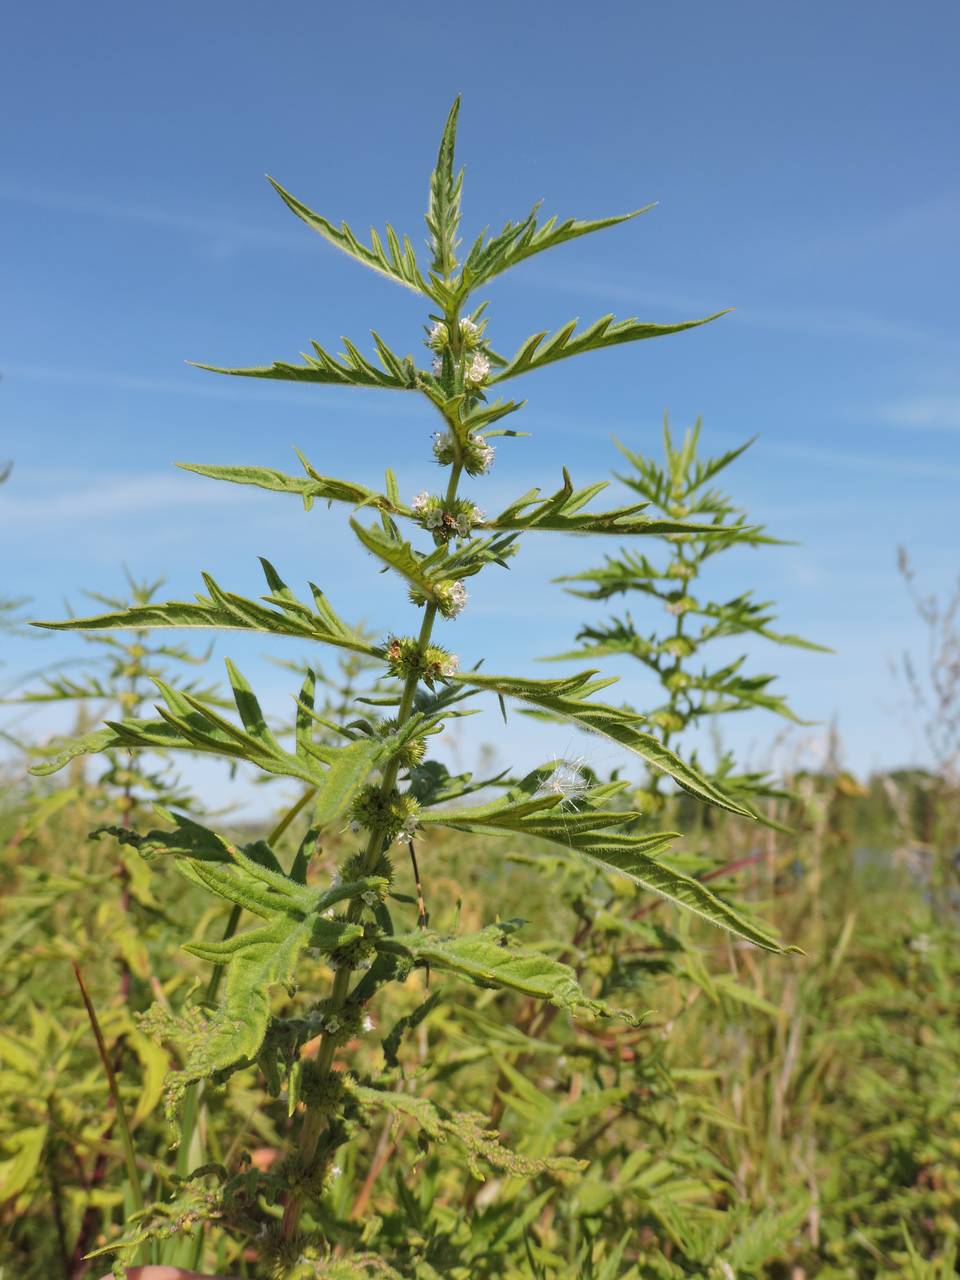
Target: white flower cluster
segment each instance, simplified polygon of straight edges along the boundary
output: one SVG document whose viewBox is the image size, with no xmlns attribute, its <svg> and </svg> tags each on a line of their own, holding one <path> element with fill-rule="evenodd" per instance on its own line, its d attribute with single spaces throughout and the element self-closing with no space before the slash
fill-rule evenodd
<svg viewBox="0 0 960 1280">
<path fill-rule="evenodd" d="M 422 520 L 424 527 L 431 531 L 437 529 L 443 524 L 443 511 L 439 500 L 432 497 L 427 491 L 423 491 L 414 497 L 411 503 L 411 508 Z"/>
<path fill-rule="evenodd" d="M 465 369 L 464 376 L 467 385 L 476 386 L 481 385 L 486 379 L 490 372 L 490 360 L 483 352 L 479 352 L 472 357 Z"/>
<path fill-rule="evenodd" d="M 442 677 L 449 678 L 457 674 L 460 668 L 460 661 L 458 656 L 454 654 L 447 654 L 441 662 L 440 673 Z"/>
<path fill-rule="evenodd" d="M 464 608 L 468 599 L 468 594 L 461 580 L 457 581 L 450 586 L 446 602 L 448 610 L 446 616 L 455 618 Z"/>
<path fill-rule="evenodd" d="M 476 437 L 475 448 L 479 462 L 478 473 L 485 474 L 491 469 L 495 455 L 495 448 L 486 441 Z"/>
<path fill-rule="evenodd" d="M 418 828 L 418 823 L 415 816 L 411 815 L 404 819 L 402 826 L 396 837 L 397 843 L 409 843 L 413 840 Z"/>
<path fill-rule="evenodd" d="M 480 326 L 470 318 L 462 318 L 459 325 L 461 337 L 465 345 L 469 347 L 475 345 L 480 335 Z"/>
</svg>

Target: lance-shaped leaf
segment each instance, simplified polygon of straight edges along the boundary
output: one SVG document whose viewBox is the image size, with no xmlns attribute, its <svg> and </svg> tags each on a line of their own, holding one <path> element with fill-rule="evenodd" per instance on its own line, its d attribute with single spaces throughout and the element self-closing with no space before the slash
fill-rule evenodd
<svg viewBox="0 0 960 1280">
<path fill-rule="evenodd" d="M 315 342 L 311 343 L 313 353 L 300 353 L 305 363 L 300 365 L 279 361 L 267 366 L 243 367 L 223 367 L 197 362 L 190 362 L 194 367 L 227 375 L 339 385 L 405 390 L 419 390 L 419 376 L 410 357 L 398 357 L 374 331 L 379 367 L 363 357 L 353 343 L 342 337 L 345 352 L 333 355 Z"/>
<path fill-rule="evenodd" d="M 540 498 L 540 489 L 531 489 L 492 519 L 479 522 L 477 527 L 504 530 L 537 530 L 576 533 L 638 535 L 659 535 L 677 533 L 712 533 L 712 527 L 668 518 L 652 518 L 638 514 L 650 504 L 643 502 L 603 512 L 590 513 L 582 510 L 595 496 L 608 486 L 607 482 L 599 482 L 579 490 L 575 490 L 569 474 L 564 466 L 562 487 L 549 497 Z"/>
<path fill-rule="evenodd" d="M 569 680 L 549 681 L 470 673 L 453 677 L 456 682 L 524 701 L 555 716 L 572 721 L 589 731 L 608 738 L 627 748 L 670 777 L 684 789 L 703 801 L 744 816 L 749 816 L 745 810 L 667 748 L 655 737 L 641 730 L 638 725 L 644 718 L 640 714 L 606 704 L 586 701 L 588 695 L 613 681 L 587 682 L 597 673 L 590 671 L 573 678 L 578 684 Z"/>
<path fill-rule="evenodd" d="M 550 1003 L 577 1014 L 587 1014 L 597 1017 L 619 1017 L 634 1023 L 633 1017 L 602 1002 L 591 999 L 583 992 L 571 967 L 538 952 L 513 945 L 508 938 L 521 922 L 493 925 L 477 934 L 458 936 L 448 936 L 422 931 L 412 934 L 381 939 L 377 946 L 388 952 L 406 954 L 419 964 L 454 974 L 475 983 L 512 990 Z"/>
<path fill-rule="evenodd" d="M 386 245 L 375 230 L 371 229 L 371 243 L 369 247 L 360 241 L 345 222 L 338 227 L 300 202 L 268 175 L 268 180 L 291 211 L 326 240 L 349 256 L 382 275 L 418 293 L 426 293 L 427 289 L 417 265 L 414 249 L 408 237 L 401 239 L 388 223 L 386 229 Z"/>
<path fill-rule="evenodd" d="M 692 612 L 709 620 L 698 637 L 698 641 L 746 633 L 756 634 L 777 644 L 797 647 L 814 651 L 830 653 L 831 649 L 798 636 L 774 631 L 770 625 L 775 619 L 772 602 L 753 601 L 752 593 L 748 592 L 725 603 L 708 603 L 698 607 Z"/>
<path fill-rule="evenodd" d="M 420 553 L 407 541 L 401 538 L 392 526 L 388 529 L 376 525 L 367 527 L 352 519 L 351 527 L 362 544 L 382 563 L 406 580 L 417 599 L 438 600 L 437 588 L 443 584 L 475 575 L 491 562 L 506 567 L 506 560 L 514 554 L 515 535 L 510 535 L 470 541 L 453 550 L 444 543 L 427 556 Z"/>
<path fill-rule="evenodd" d="M 434 283 L 441 283 L 451 276 L 457 265 L 456 252 L 458 244 L 457 236 L 461 215 L 461 200 L 463 173 L 454 174 L 454 159 L 457 123 L 460 101 L 459 95 L 450 109 L 441 138 L 436 165 L 430 177 L 428 209 L 426 215 L 432 253 L 432 273 L 437 278 Z"/>
<path fill-rule="evenodd" d="M 337 616 L 320 590 L 312 584 L 313 607 L 301 602 L 281 579 L 271 564 L 260 558 L 271 594 L 262 597 L 268 606 L 224 590 L 209 574 L 202 575 L 209 594 L 197 594 L 194 601 L 175 601 L 130 607 L 117 612 L 87 617 L 33 623 L 38 627 L 63 630 L 155 629 L 159 628 L 188 629 L 245 630 L 318 641 L 373 657 L 380 656 L 379 651 L 364 641 Z"/>
<path fill-rule="evenodd" d="M 489 380 L 490 386 L 562 359 L 602 348 L 676 333 L 701 326 L 714 320 L 727 313 L 722 311 L 713 315 L 692 321 L 663 325 L 641 322 L 633 317 L 617 322 L 612 314 L 603 317 L 577 333 L 577 320 L 572 321 L 554 333 L 545 330 L 530 337 L 511 359 L 505 362 Z"/>
<path fill-rule="evenodd" d="M 359 484 L 320 475 L 301 457 L 307 474 L 303 476 L 293 476 L 271 468 L 252 466 L 223 466 L 183 463 L 176 464 L 182 469 L 209 478 L 297 496 L 303 501 L 306 510 L 310 510 L 315 499 L 342 502 L 355 507 L 374 506 L 378 509 L 394 513 L 405 508 L 395 506 L 388 497 Z"/>
<path fill-rule="evenodd" d="M 155 681 L 164 701 L 156 706 L 162 719 L 109 722 L 106 728 L 65 745 L 58 756 L 33 767 L 35 774 L 52 774 L 79 754 L 92 754 L 118 747 L 199 752 L 245 761 L 270 774 L 299 779 L 316 790 L 315 823 L 329 823 L 345 809 L 353 793 L 374 768 L 406 740 L 408 725 L 401 734 L 383 738 L 359 738 L 339 748 L 320 744 L 298 734 L 296 754 L 284 750 L 267 727 L 259 707 L 244 679 L 232 668 L 232 682 L 244 725 L 242 729 L 199 699 L 171 688 L 162 681 Z"/>
<path fill-rule="evenodd" d="M 422 1135 L 441 1142 L 451 1138 L 463 1147 L 470 1173 L 480 1182 L 486 1177 L 483 1164 L 513 1177 L 532 1177 L 544 1172 L 576 1172 L 585 1167 L 586 1162 L 570 1157 L 537 1157 L 513 1151 L 501 1144 L 497 1132 L 486 1127 L 486 1116 L 468 1112 L 451 1112 L 429 1099 L 408 1093 L 375 1089 L 351 1081 L 347 1084 L 352 1098 L 362 1110 L 386 1112 L 397 1120 L 408 1119 Z"/>
<path fill-rule="evenodd" d="M 475 288 L 528 258 L 576 238 L 615 226 L 633 219 L 655 207 L 653 203 L 628 213 L 595 220 L 579 220 L 571 217 L 559 222 L 554 216 L 538 226 L 537 220 L 539 203 L 521 223 L 508 222 L 496 236 L 481 235 L 474 243 L 464 262 L 463 279 L 466 286 Z"/>
<path fill-rule="evenodd" d="M 785 950 L 775 938 L 694 878 L 656 860 L 680 836 L 673 832 L 634 835 L 612 829 L 628 825 L 642 816 L 636 812 L 608 811 L 596 808 L 628 784 L 619 782 L 586 789 L 575 800 L 569 801 L 561 794 L 550 791 L 550 766 L 533 771 L 505 796 L 487 805 L 470 808 L 429 810 L 421 814 L 421 823 L 472 832 L 504 831 L 542 839 L 577 853 L 606 872 L 623 875 L 641 887 L 766 950 L 779 953 Z"/>
<path fill-rule="evenodd" d="M 690 673 L 677 671 L 673 680 L 669 672 L 662 678 L 669 689 L 675 685 L 691 703 L 691 717 L 708 713 L 717 714 L 760 708 L 773 712 L 797 724 L 809 724 L 813 722 L 801 720 L 792 710 L 783 697 L 768 692 L 768 687 L 777 677 L 765 674 L 749 676 L 740 673 L 746 658 L 742 657 L 734 662 L 712 672 Z M 695 694 L 702 695 L 698 706 Z"/>
<path fill-rule="evenodd" d="M 350 525 L 358 539 L 368 551 L 384 564 L 406 580 L 411 587 L 428 599 L 433 599 L 436 583 L 448 579 L 449 575 L 437 576 L 431 574 L 429 566 L 430 558 L 420 555 L 409 542 L 394 536 L 377 526 L 367 527 L 352 519 Z"/>
</svg>

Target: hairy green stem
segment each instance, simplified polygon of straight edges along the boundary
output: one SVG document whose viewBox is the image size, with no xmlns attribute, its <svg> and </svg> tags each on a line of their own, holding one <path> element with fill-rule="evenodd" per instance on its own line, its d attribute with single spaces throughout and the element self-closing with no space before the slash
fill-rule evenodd
<svg viewBox="0 0 960 1280">
<path fill-rule="evenodd" d="M 298 1154 L 303 1166 L 310 1167 L 314 1161 L 324 1126 L 325 1114 L 316 1108 L 308 1108 L 300 1131 Z M 281 1230 L 284 1239 L 291 1240 L 296 1233 L 303 1205 L 302 1197 L 292 1190 L 285 1203 Z M 397 715 L 397 727 L 401 729 L 411 715 L 419 679 L 417 671 L 413 669 L 405 679 Z M 379 823 L 372 830 L 363 858 L 363 872 L 368 875 L 383 851 L 387 831 L 385 823 Z M 342 1007 L 348 996 L 351 970 L 340 967 L 335 973 L 329 1004 L 332 1012 Z M 430 643 L 438 609 L 436 603 L 427 603 L 418 639 L 419 652 L 423 654 Z M 317 1055 L 317 1069 L 322 1072 L 331 1070 L 336 1048 L 335 1037 L 324 1031 Z M 394 758 L 385 768 L 380 787 L 380 795 L 385 801 L 395 787 L 400 765 Z M 445 499 L 448 506 L 455 501 L 463 464 L 458 458 L 452 467 Z M 361 899 L 352 899 L 347 917 L 350 922 L 357 923 L 364 912 Z M 458 318 L 452 317 L 451 332 L 456 330 Z"/>
</svg>

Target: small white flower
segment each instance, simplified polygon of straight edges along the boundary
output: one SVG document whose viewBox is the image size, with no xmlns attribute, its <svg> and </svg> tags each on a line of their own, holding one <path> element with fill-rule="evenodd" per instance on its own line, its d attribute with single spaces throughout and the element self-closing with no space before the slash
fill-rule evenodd
<svg viewBox="0 0 960 1280">
<path fill-rule="evenodd" d="M 410 843 L 416 834 L 418 827 L 418 823 L 415 815 L 410 815 L 405 818 L 401 828 L 396 838 L 397 842 L 402 843 Z"/>
<path fill-rule="evenodd" d="M 359 833 L 361 829 L 361 825 L 359 821 L 354 819 L 349 822 L 349 829 L 351 833 L 355 834 Z"/>
<path fill-rule="evenodd" d="M 471 318 L 462 318 L 460 321 L 460 333 L 464 340 L 469 343 L 475 340 L 479 334 L 480 330 L 478 325 Z"/>
<path fill-rule="evenodd" d="M 467 383 L 473 385 L 478 385 L 484 382 L 490 371 L 490 362 L 487 356 L 481 352 L 474 355 L 465 369 L 464 376 Z"/>
<path fill-rule="evenodd" d="M 361 896 L 365 905 L 372 908 L 379 904 L 379 896 L 376 891 L 371 889 L 363 892 Z"/>
<path fill-rule="evenodd" d="M 485 517 L 484 513 L 478 506 L 474 506 L 472 510 L 471 517 L 472 522 L 476 524 L 484 521 Z"/>
<path fill-rule="evenodd" d="M 678 616 L 684 612 L 684 606 L 682 601 L 665 604 L 666 611 L 673 616 Z"/>
<path fill-rule="evenodd" d="M 329 1034 L 335 1034 L 340 1028 L 341 1024 L 340 1019 L 335 1015 L 333 1015 L 326 1020 L 324 1029 Z"/>
<path fill-rule="evenodd" d="M 429 501 L 430 497 L 429 493 L 424 490 L 415 496 L 411 503 L 412 510 L 418 513 L 422 513 L 425 509 Z"/>
<path fill-rule="evenodd" d="M 431 365 L 431 369 L 433 376 L 438 378 L 442 375 L 443 369 L 443 361 L 441 357 L 438 356 L 433 358 Z"/>
<path fill-rule="evenodd" d="M 368 1033 L 374 1030 L 375 1026 L 372 1018 L 368 1014 L 363 1016 L 362 1028 L 365 1033 Z"/>
<path fill-rule="evenodd" d="M 441 664 L 441 674 L 445 677 L 450 677 L 454 675 L 459 671 L 460 665 L 460 661 L 458 656 L 454 654 L 450 654 L 445 656 Z"/>
<path fill-rule="evenodd" d="M 479 470 L 480 474 L 486 474 L 490 469 L 493 463 L 495 455 L 495 448 L 483 439 L 478 438 L 473 441 L 476 457 L 479 464 Z"/>
<path fill-rule="evenodd" d="M 438 347 L 446 344 L 449 337 L 447 326 L 443 321 L 436 321 L 430 329 L 428 337 L 428 344 L 432 347 Z"/>
<path fill-rule="evenodd" d="M 335 1164 L 330 1168 L 328 1177 L 332 1181 L 340 1177 L 342 1173 L 342 1168 L 338 1165 Z"/>
<path fill-rule="evenodd" d="M 444 615 L 449 618 L 455 618 L 464 608 L 468 599 L 468 594 L 462 582 L 456 581 L 450 585 L 446 595 Z"/>
<path fill-rule="evenodd" d="M 454 460 L 454 442 L 449 432 L 436 432 L 433 436 L 433 452 L 438 463 L 445 466 Z"/>
</svg>

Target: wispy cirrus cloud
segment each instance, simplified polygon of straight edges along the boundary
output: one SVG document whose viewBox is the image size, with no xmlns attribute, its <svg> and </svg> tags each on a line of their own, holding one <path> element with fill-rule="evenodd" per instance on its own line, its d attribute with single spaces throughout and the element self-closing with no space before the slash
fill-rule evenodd
<svg viewBox="0 0 960 1280">
<path fill-rule="evenodd" d="M 229 254 L 250 246 L 301 251 L 309 246 L 309 240 L 294 233 L 253 226 L 218 216 L 207 216 L 186 211 L 67 192 L 31 188 L 24 185 L 8 182 L 0 184 L 0 200 L 54 212 L 157 227 L 181 234 L 201 237 L 210 242 L 218 253 Z"/>
<path fill-rule="evenodd" d="M 634 310 L 641 307 L 655 307 L 666 316 L 682 315 L 686 318 L 711 314 L 730 304 L 732 298 L 738 298 L 731 320 L 758 328 L 804 333 L 817 337 L 855 339 L 924 347 L 928 350 L 958 352 L 960 337 L 929 329 L 852 305 L 811 306 L 807 303 L 773 305 L 743 297 L 743 290 L 724 285 L 692 291 L 682 283 L 661 282 L 654 289 L 647 284 L 633 284 L 621 273 L 615 274 L 596 266 L 567 267 L 563 271 L 538 265 L 526 267 L 529 277 L 538 286 L 561 290 L 573 296 L 596 297 L 607 302 L 622 302 Z"/>
<path fill-rule="evenodd" d="M 915 395 L 888 402 L 877 409 L 876 418 L 885 425 L 909 429 L 953 432 L 960 431 L 960 394 L 944 395 Z"/>
</svg>

